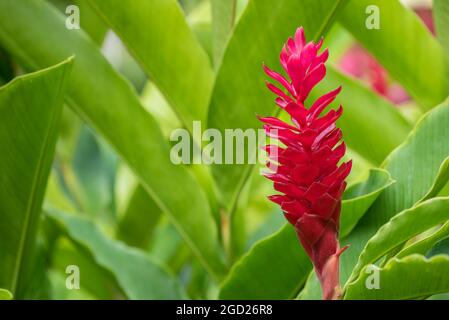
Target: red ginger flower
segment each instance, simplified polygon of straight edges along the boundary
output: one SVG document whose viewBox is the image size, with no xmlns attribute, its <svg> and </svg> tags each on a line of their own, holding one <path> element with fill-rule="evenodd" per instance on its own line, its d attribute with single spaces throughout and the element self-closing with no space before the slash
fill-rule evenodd
<svg viewBox="0 0 449 320">
<path fill-rule="evenodd" d="M 326 75 L 325 63 L 328 58 L 328 49 L 319 54 L 322 43 L 306 42 L 303 28 L 299 28 L 296 32 L 294 39 L 289 38 L 280 55 L 281 64 L 291 80 L 289 81 L 280 74 L 264 66 L 265 73 L 284 87 L 288 94 L 269 82 L 266 86 L 277 95 L 276 104 L 290 115 L 293 125 L 288 124 L 275 117 L 260 118 L 268 135 L 279 140 L 285 147 L 270 145 L 264 146 L 270 157 L 269 167 L 275 172 L 265 175 L 273 181 L 275 190 L 283 194 L 270 196 L 270 200 L 280 205 L 287 219 L 295 228 L 301 243 L 312 261 L 321 284 L 324 299 L 336 299 L 339 295 L 339 256 L 347 248 L 339 249 L 338 234 L 342 195 L 346 187 L 345 179 L 351 171 L 352 161 L 338 165 L 346 150 L 344 142 L 340 143 L 342 132 L 335 124 L 343 111 L 342 106 L 337 110 L 332 110 L 320 117 L 325 108 L 332 102 L 341 91 L 341 87 L 317 99 L 310 108 L 305 108 L 304 103 L 310 92 Z"/>
</svg>

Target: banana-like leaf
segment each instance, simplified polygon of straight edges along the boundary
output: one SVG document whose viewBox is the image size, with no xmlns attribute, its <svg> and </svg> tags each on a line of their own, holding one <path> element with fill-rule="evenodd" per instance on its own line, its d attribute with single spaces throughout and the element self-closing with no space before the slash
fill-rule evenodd
<svg viewBox="0 0 449 320">
<path fill-rule="evenodd" d="M 440 293 L 449 292 L 449 256 L 445 255 L 438 255 L 428 259 L 419 255 L 413 255 L 400 259 L 393 258 L 383 268 L 377 269 L 368 266 L 362 270 L 361 276 L 356 282 L 352 283 L 348 286 L 346 294 L 344 298 L 349 300 L 353 299 L 394 300 L 416 299 L 426 297 Z M 377 284 L 374 277 L 379 276 Z M 378 284 L 378 289 L 375 288 Z"/>
<path fill-rule="evenodd" d="M 8 292 L 10 291 L 4 289 L 0 289 L 0 300 L 11 300 L 13 297 L 11 293 L 12 292 Z"/>
<path fill-rule="evenodd" d="M 444 49 L 447 57 L 449 58 L 449 2 L 444 0 L 434 0 L 433 5 L 434 6 L 433 10 L 433 14 L 437 31 L 438 38 Z"/>
<path fill-rule="evenodd" d="M 394 183 L 389 173 L 384 170 L 375 168 L 370 170 L 369 176 L 367 180 L 356 184 L 346 190 L 343 198 L 342 207 L 342 212 L 340 224 L 340 236 L 344 237 L 349 234 L 369 208 L 383 191 Z"/>
<path fill-rule="evenodd" d="M 374 2 L 369 0 L 350 1 L 341 15 L 340 22 L 344 27 L 350 31 L 359 42 L 372 53 L 397 81 L 399 81 L 424 110 L 428 110 L 443 101 L 449 94 L 449 75 L 443 51 L 439 43 L 420 20 L 410 9 L 406 8 L 397 0 L 379 0 Z M 372 29 L 376 24 L 377 17 L 379 21 L 379 29 Z"/>
<path fill-rule="evenodd" d="M 92 223 L 85 219 L 54 210 L 47 210 L 47 216 L 52 219 L 64 229 L 70 239 L 90 252 L 93 258 L 98 265 L 108 270 L 113 274 L 126 296 L 131 299 L 181 299 L 186 297 L 179 283 L 165 268 L 141 251 L 137 249 L 129 247 L 119 242 L 112 240 L 106 236 Z M 83 271 L 80 269 L 80 278 L 82 278 Z"/>
<path fill-rule="evenodd" d="M 362 268 L 371 263 L 374 263 L 383 256 L 395 248 L 403 244 L 413 237 L 439 224 L 449 221 L 449 198 L 435 198 L 425 201 L 414 207 L 406 210 L 396 215 L 387 223 L 380 228 L 374 236 L 370 239 L 361 253 L 358 261 L 348 281 L 354 281 L 359 275 Z"/>
<path fill-rule="evenodd" d="M 74 66 L 67 98 L 68 103 L 95 131 L 103 135 L 136 174 L 144 187 L 163 212 L 167 213 L 193 251 L 201 261 L 207 270 L 218 278 L 223 274 L 225 268 L 221 254 L 222 250 L 218 240 L 218 233 L 205 195 L 194 178 L 181 166 L 174 165 L 170 160 L 170 150 L 154 118 L 145 111 L 130 84 L 119 75 L 105 59 L 95 45 L 82 30 L 68 30 L 64 28 L 65 22 L 64 16 L 46 2 L 39 0 L 24 0 L 19 2 L 12 0 L 2 0 L 0 4 L 0 43 L 12 53 L 27 68 L 35 69 L 43 65 L 47 65 L 64 57 L 75 54 L 78 60 Z"/>
<path fill-rule="evenodd" d="M 445 170 L 449 153 L 449 146 L 443 137 L 449 136 L 449 99 L 423 116 L 405 142 L 390 154 L 383 166 L 391 175 L 396 182 L 382 193 L 359 222 L 355 229 L 343 240 L 342 245 L 351 244 L 350 248 L 340 257 L 341 264 L 340 275 L 342 283 L 347 280 L 358 260 L 359 255 L 368 241 L 377 231 L 383 225 L 398 213 L 413 206 L 417 203 L 426 199 L 430 196 L 438 193 L 439 189 L 445 185 L 441 182 L 449 180 L 449 172 Z M 302 295 L 303 299 L 320 299 L 320 292 L 315 290 L 307 290 L 307 295 Z M 305 285 L 314 287 L 317 281 L 315 276 Z"/>
<path fill-rule="evenodd" d="M 290 299 L 296 296 L 307 278 L 312 267 L 308 257 L 300 245 L 292 225 L 286 225 L 278 232 L 256 243 L 250 251 L 236 263 L 229 275 L 223 283 L 220 294 L 220 298 L 225 299 Z M 371 169 L 368 179 L 348 189 L 343 201 L 341 217 L 345 217 L 343 229 L 348 230 L 356 224 L 379 194 L 392 183 L 390 176 L 385 170 L 377 169 Z"/>
<path fill-rule="evenodd" d="M 0 160 L 0 255 L 1 259 L 0 270 L 0 286 L 9 290 L 18 299 L 26 295 L 26 280 L 34 262 L 36 235 L 45 189 L 53 158 L 63 100 L 63 95 L 72 63 L 71 59 L 61 64 L 32 74 L 19 77 L 0 89 L 0 142 L 3 151 Z"/>
<path fill-rule="evenodd" d="M 214 77 L 208 56 L 196 39 L 186 21 L 181 8 L 176 0 L 89 0 L 89 2 L 120 37 L 151 79 L 155 83 L 179 116 L 185 126 L 191 130 L 193 121 L 201 121 L 205 119 Z"/>
<path fill-rule="evenodd" d="M 220 130 L 222 134 L 228 129 L 239 128 L 245 130 L 249 128 L 261 128 L 255 114 L 268 115 L 274 113 L 273 98 L 264 85 L 266 79 L 262 69 L 262 61 L 271 66 L 279 65 L 279 54 L 283 42 L 294 33 L 297 27 L 304 26 L 309 39 L 319 39 L 332 23 L 334 17 L 346 2 L 346 0 L 333 1 L 329 0 L 323 1 L 305 0 L 301 1 L 291 0 L 273 2 L 269 0 L 250 0 L 230 39 L 217 75 L 209 109 L 208 122 L 208 127 Z M 237 198 L 247 179 L 251 167 L 247 165 L 216 165 L 212 170 L 223 197 L 222 201 L 229 211 L 236 203 Z"/>
</svg>

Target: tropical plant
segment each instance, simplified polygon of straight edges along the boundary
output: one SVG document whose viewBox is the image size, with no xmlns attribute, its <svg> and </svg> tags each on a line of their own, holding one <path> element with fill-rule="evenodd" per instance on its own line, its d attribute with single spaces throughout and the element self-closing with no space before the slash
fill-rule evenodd
<svg viewBox="0 0 449 320">
<path fill-rule="evenodd" d="M 3 151 L 0 157 L 0 299 L 322 299 L 321 284 L 326 298 L 355 299 L 446 299 L 449 292 L 449 94 L 449 7 L 446 0 L 434 0 L 433 13 L 436 36 L 422 21 L 415 9 L 393 0 L 329 0 L 0 0 L 0 141 Z M 261 156 L 250 146 L 251 134 L 262 127 L 257 115 L 270 127 L 281 128 L 280 143 L 265 148 L 280 150 L 291 142 L 304 144 L 308 136 L 293 137 L 281 129 L 294 117 L 288 131 L 306 125 L 316 139 L 320 133 L 319 149 L 288 152 L 288 157 L 278 159 L 284 169 L 271 176 L 276 186 L 258 172 L 266 165 L 253 160 Z M 326 214 L 326 233 L 311 235 L 315 217 L 303 207 L 306 196 L 295 194 L 301 188 L 322 184 L 324 175 L 333 187 L 317 193 L 312 212 Z M 285 91 L 269 86 L 280 97 L 277 108 L 265 83 L 264 64 L 275 70 L 283 70 L 278 58 L 285 41 L 301 27 L 280 57 L 286 71 L 283 75 L 265 67 L 265 73 L 281 83 Z M 218 142 L 230 132 L 244 135 L 243 155 L 238 143 Z M 330 53 L 318 54 L 321 37 Z M 181 153 L 180 143 L 188 141 L 188 154 Z M 271 197 L 280 207 L 266 199 L 277 191 L 286 195 Z M 294 97 L 296 106 L 282 102 L 290 96 Z M 310 53 L 311 60 L 306 65 L 300 56 Z M 344 144 L 336 145 L 341 138 L 334 122 L 343 133 Z M 310 222 L 298 222 L 303 215 L 310 216 Z M 306 51 L 303 31 L 311 43 Z M 286 224 L 283 213 L 296 227 Z M 297 57 L 286 61 L 294 50 Z M 222 154 L 227 161 L 217 161 Z M 297 232 L 304 247 L 299 246 Z"/>
</svg>

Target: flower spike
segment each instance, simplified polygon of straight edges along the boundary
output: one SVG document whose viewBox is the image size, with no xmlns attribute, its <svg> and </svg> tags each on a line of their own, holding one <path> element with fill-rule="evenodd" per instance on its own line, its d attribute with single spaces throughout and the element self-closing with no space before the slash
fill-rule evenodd
<svg viewBox="0 0 449 320">
<path fill-rule="evenodd" d="M 352 165 L 351 161 L 339 164 L 346 151 L 346 145 L 341 141 L 342 133 L 335 123 L 343 113 L 343 107 L 333 110 L 322 116 L 323 111 L 333 102 L 341 91 L 340 87 L 320 97 L 307 109 L 304 104 L 313 88 L 324 79 L 326 72 L 325 64 L 329 56 L 327 48 L 319 54 L 322 43 L 307 42 L 303 27 L 297 29 L 294 37 L 288 39 L 280 54 L 280 62 L 288 77 L 283 76 L 264 65 L 264 72 L 285 89 L 285 91 L 267 81 L 267 88 L 277 95 L 276 104 L 290 115 L 292 125 L 274 117 L 259 117 L 268 135 L 279 140 L 284 146 L 269 145 L 264 148 L 274 166 L 269 167 L 275 172 L 267 174 L 267 178 L 273 181 L 275 190 L 282 194 L 270 196 L 269 199 L 280 206 L 286 218 L 294 227 L 301 243 L 311 260 L 321 284 L 324 299 L 338 299 L 340 294 L 339 279 L 339 257 L 347 247 L 340 248 L 338 237 L 342 195 L 346 187 L 345 179 L 349 175 Z"/>
</svg>

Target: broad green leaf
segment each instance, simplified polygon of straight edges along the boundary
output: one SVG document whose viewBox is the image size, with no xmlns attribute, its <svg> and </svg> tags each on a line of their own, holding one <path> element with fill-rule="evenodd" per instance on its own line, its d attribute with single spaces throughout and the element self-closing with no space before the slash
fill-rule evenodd
<svg viewBox="0 0 449 320">
<path fill-rule="evenodd" d="M 440 241 L 447 239 L 449 236 L 449 222 L 447 222 L 436 231 L 426 237 L 415 242 L 407 246 L 399 252 L 396 256 L 396 258 L 402 258 L 412 254 L 418 254 L 425 255 L 434 245 Z"/>
<path fill-rule="evenodd" d="M 443 101 L 449 94 L 449 76 L 446 61 L 441 46 L 411 9 L 406 8 L 397 0 L 379 0 L 374 2 L 370 0 L 355 0 L 348 3 L 341 16 L 340 23 L 353 34 L 356 39 L 377 58 L 380 63 L 388 70 L 392 77 L 401 83 L 409 93 L 421 106 L 424 110 L 428 110 Z M 378 16 L 380 25 L 378 29 L 368 28 Z"/>
<path fill-rule="evenodd" d="M 0 43 L 12 53 L 26 68 L 35 69 L 72 54 L 76 55 L 77 61 L 74 66 L 68 91 L 67 102 L 84 120 L 107 140 L 135 173 L 144 187 L 163 212 L 167 213 L 192 250 L 202 262 L 206 269 L 218 278 L 224 271 L 224 264 L 220 255 L 221 249 L 218 239 L 218 233 L 205 195 L 193 177 L 181 166 L 174 165 L 170 160 L 170 151 L 154 118 L 145 111 L 130 84 L 117 74 L 82 30 L 65 30 L 65 17 L 45 2 L 38 0 L 24 0 L 19 2 L 12 0 L 1 0 L 0 5 Z"/>
<path fill-rule="evenodd" d="M 143 68 L 167 99 L 187 128 L 192 129 L 192 121 L 205 119 L 213 81 L 213 72 L 207 55 L 198 42 L 187 24 L 181 8 L 176 0 L 89 0 L 89 2 L 120 37 L 133 55 L 141 64 Z"/>
<path fill-rule="evenodd" d="M 383 225 L 398 213 L 413 206 L 420 201 L 424 200 L 429 193 L 438 194 L 437 185 L 442 186 L 439 182 L 449 179 L 446 170 L 440 170 L 445 167 L 446 159 L 449 154 L 449 146 L 444 138 L 449 135 L 449 99 L 423 116 L 405 142 L 391 153 L 384 163 L 383 166 L 396 182 L 381 194 L 348 237 L 343 239 L 342 245 L 348 244 L 352 246 L 340 257 L 341 265 L 340 272 L 341 282 L 344 283 L 348 278 L 357 262 L 359 255 L 368 241 L 379 229 Z M 320 293 L 312 290 L 308 290 L 308 295 L 304 296 L 305 299 L 320 299 Z M 313 286 L 313 282 L 318 282 L 315 276 L 306 286 Z"/>
<path fill-rule="evenodd" d="M 447 57 L 449 58 L 449 2 L 444 0 L 433 0 L 433 14 L 435 22 L 438 38 L 444 49 Z"/>
<path fill-rule="evenodd" d="M 26 295 L 25 288 L 27 284 L 25 280 L 32 268 L 35 250 L 36 235 L 46 184 L 53 158 L 63 100 L 63 94 L 72 63 L 72 59 L 51 68 L 17 78 L 0 89 L 0 143 L 2 147 L 2 155 L 0 159 L 0 255 L 1 259 L 0 270 L 0 286 L 9 290 L 17 299 Z"/>
<path fill-rule="evenodd" d="M 10 291 L 4 289 L 0 289 L 0 300 L 11 300 L 13 296 L 12 296 L 11 292 L 8 292 Z"/>
<path fill-rule="evenodd" d="M 387 171 L 380 169 L 371 169 L 367 180 L 354 185 L 350 187 L 345 191 L 342 204 L 342 212 L 340 226 L 340 236 L 343 237 L 349 234 L 351 230 L 355 227 L 357 223 L 362 217 L 377 198 L 383 191 L 394 183 Z"/>
<path fill-rule="evenodd" d="M 353 271 L 349 281 L 355 280 L 363 267 L 371 263 L 375 263 L 379 259 L 390 251 L 417 235 L 439 224 L 449 221 L 449 198 L 434 198 L 424 202 L 412 208 L 406 210 L 396 215 L 387 223 L 380 228 L 377 232 L 367 243 L 360 255 L 358 262 Z"/>
<path fill-rule="evenodd" d="M 110 239 L 97 228 L 94 224 L 87 220 L 71 215 L 53 210 L 48 210 L 46 215 L 62 226 L 74 243 L 80 245 L 89 251 L 97 264 L 111 272 L 115 277 L 118 283 L 129 299 L 179 299 L 184 298 L 184 294 L 180 285 L 170 273 L 162 266 L 157 262 L 153 260 L 143 252 L 125 245 L 119 242 Z"/>
<path fill-rule="evenodd" d="M 224 299 L 290 299 L 296 296 L 307 277 L 312 267 L 309 259 L 305 252 L 301 247 L 293 227 L 287 224 L 279 231 L 273 235 L 256 243 L 252 249 L 235 264 L 230 273 L 222 285 L 219 298 Z"/>
<path fill-rule="evenodd" d="M 401 259 L 392 259 L 384 267 L 379 269 L 379 289 L 368 289 L 365 283 L 371 281 L 368 277 L 372 276 L 374 270 L 365 268 L 361 273 L 361 277 L 355 282 L 348 286 L 346 294 L 344 298 L 349 300 L 355 299 L 392 300 L 400 300 L 421 298 L 440 293 L 449 292 L 449 257 L 446 255 L 440 255 L 427 259 L 419 255 L 414 255 Z"/>
<path fill-rule="evenodd" d="M 274 112 L 274 98 L 265 87 L 265 77 L 262 67 L 263 61 L 271 66 L 279 65 L 279 53 L 285 40 L 294 33 L 297 27 L 303 26 L 309 39 L 319 39 L 332 23 L 335 16 L 347 1 L 339 1 L 328 0 L 323 1 L 307 0 L 298 1 L 294 0 L 277 1 L 265 0 L 251 0 L 238 22 L 224 54 L 222 63 L 218 71 L 208 116 L 208 127 L 220 130 L 223 134 L 225 129 L 239 128 L 245 130 L 249 128 L 262 128 L 256 117 L 256 113 L 263 115 L 268 115 Z M 230 211 L 235 204 L 239 193 L 249 175 L 251 167 L 247 165 L 215 165 L 213 172 L 223 196 L 223 202 Z"/>
<path fill-rule="evenodd" d="M 221 61 L 222 56 L 232 32 L 236 18 L 237 4 L 238 0 L 211 0 L 212 10 L 212 18 L 213 40 L 213 58 L 214 66 L 218 67 Z"/>
<path fill-rule="evenodd" d="M 290 299 L 295 297 L 308 277 L 312 267 L 308 257 L 302 248 L 295 233 L 294 228 L 290 225 L 286 225 L 278 232 L 256 243 L 250 251 L 237 262 L 224 282 L 220 294 L 220 298 L 225 299 Z M 357 222 L 357 219 L 363 215 L 379 193 L 392 183 L 391 179 L 386 171 L 378 169 L 372 169 L 367 180 L 348 189 L 342 204 L 342 217 L 349 216 L 343 223 L 347 225 L 346 229 Z"/>
</svg>

